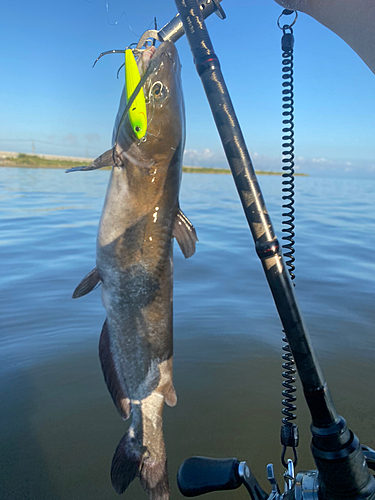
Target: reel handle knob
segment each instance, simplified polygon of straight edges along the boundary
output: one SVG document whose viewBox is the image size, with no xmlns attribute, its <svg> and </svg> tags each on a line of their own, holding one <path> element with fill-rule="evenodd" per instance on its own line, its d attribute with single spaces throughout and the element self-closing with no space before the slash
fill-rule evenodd
<svg viewBox="0 0 375 500">
<path fill-rule="evenodd" d="M 237 489 L 243 482 L 238 473 L 240 462 L 235 458 L 221 459 L 217 459 L 205 457 L 192 457 L 185 460 L 180 467 L 177 477 L 177 482 L 180 492 L 187 497 L 191 497 L 214 491 Z"/>
</svg>

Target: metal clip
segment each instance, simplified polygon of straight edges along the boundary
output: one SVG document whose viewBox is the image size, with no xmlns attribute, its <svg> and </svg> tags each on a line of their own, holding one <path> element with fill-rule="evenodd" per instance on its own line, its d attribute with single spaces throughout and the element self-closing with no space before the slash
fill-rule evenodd
<svg viewBox="0 0 375 500">
<path fill-rule="evenodd" d="M 282 13 L 280 15 L 277 20 L 277 25 L 281 30 L 286 31 L 284 30 L 290 28 L 296 23 L 298 16 L 298 15 L 297 11 L 290 10 L 286 9 L 284 9 Z M 295 15 L 295 17 L 291 24 L 286 24 L 282 26 L 280 24 L 280 20 L 283 15 L 290 15 L 294 13 Z"/>
<path fill-rule="evenodd" d="M 295 474 L 293 461 L 289 458 L 287 462 L 288 464 L 287 470 L 283 475 L 286 482 L 285 487 L 285 493 L 287 493 L 293 488 L 295 481 Z"/>
</svg>

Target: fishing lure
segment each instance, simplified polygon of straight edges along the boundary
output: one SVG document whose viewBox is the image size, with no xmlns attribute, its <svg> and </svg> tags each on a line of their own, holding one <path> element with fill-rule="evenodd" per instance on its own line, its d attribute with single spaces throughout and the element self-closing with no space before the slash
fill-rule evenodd
<svg viewBox="0 0 375 500">
<path fill-rule="evenodd" d="M 141 139 L 145 136 L 147 129 L 147 117 L 145 97 L 143 88 L 141 88 L 132 105 L 129 111 L 129 118 L 131 126 L 137 138 Z M 126 49 L 125 54 L 126 97 L 128 102 L 141 79 L 139 70 L 135 58 L 131 49 Z"/>
</svg>

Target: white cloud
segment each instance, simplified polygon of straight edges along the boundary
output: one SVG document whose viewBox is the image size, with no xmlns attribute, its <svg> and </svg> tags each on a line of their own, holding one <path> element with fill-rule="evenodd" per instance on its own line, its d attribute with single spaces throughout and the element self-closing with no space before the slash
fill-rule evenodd
<svg viewBox="0 0 375 500">
<path fill-rule="evenodd" d="M 331 163 L 328 159 L 324 158 L 312 158 L 311 161 L 313 163 L 324 164 Z"/>
<path fill-rule="evenodd" d="M 184 165 L 189 166 L 218 167 L 218 166 L 223 167 L 226 162 L 225 158 L 224 153 L 214 152 L 207 148 L 202 150 L 190 149 L 185 150 L 184 157 Z"/>
<path fill-rule="evenodd" d="M 197 149 L 187 149 L 185 151 L 183 163 L 187 166 L 195 166 L 217 168 L 229 168 L 227 160 L 223 151 L 213 151 L 209 149 L 195 150 Z M 271 157 L 267 155 L 262 155 L 256 152 L 250 152 L 251 156 L 256 170 L 264 170 L 268 171 L 273 170 L 273 171 L 281 169 L 281 163 L 280 158 Z"/>
<path fill-rule="evenodd" d="M 373 172 L 375 168 L 374 160 L 356 160 L 352 159 L 348 160 L 343 160 L 320 157 L 307 158 L 306 156 L 297 156 L 295 159 L 295 171 L 303 173 L 310 173 L 326 171 L 366 172 Z M 220 168 L 229 168 L 228 164 L 223 151 L 218 151 L 207 149 L 195 150 L 197 149 L 189 149 L 185 151 L 184 161 L 184 165 L 189 166 L 213 167 Z M 282 164 L 282 156 L 271 156 L 254 152 L 250 152 L 253 163 L 256 170 L 272 171 L 281 172 Z"/>
</svg>

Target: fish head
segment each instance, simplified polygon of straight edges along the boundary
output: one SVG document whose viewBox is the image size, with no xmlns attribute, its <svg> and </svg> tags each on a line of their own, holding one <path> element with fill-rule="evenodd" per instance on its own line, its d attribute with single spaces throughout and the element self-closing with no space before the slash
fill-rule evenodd
<svg viewBox="0 0 375 500">
<path fill-rule="evenodd" d="M 138 140 L 136 133 L 131 126 L 129 116 L 125 112 L 127 102 L 125 92 L 125 88 L 122 96 L 113 134 L 113 144 L 115 148 L 116 165 L 129 163 L 142 168 L 161 167 L 169 164 L 176 156 L 182 159 L 185 142 L 185 113 L 182 89 L 181 74 L 181 65 L 177 51 L 173 42 L 162 42 L 157 49 L 153 46 L 146 49 L 138 59 L 138 66 L 141 78 L 148 72 L 147 78 L 141 90 L 144 94 L 146 106 L 147 120 L 147 130 L 145 136 Z"/>
</svg>

